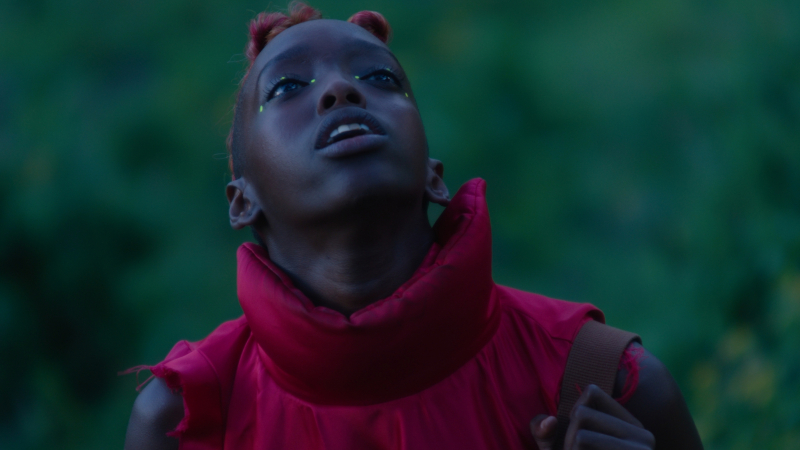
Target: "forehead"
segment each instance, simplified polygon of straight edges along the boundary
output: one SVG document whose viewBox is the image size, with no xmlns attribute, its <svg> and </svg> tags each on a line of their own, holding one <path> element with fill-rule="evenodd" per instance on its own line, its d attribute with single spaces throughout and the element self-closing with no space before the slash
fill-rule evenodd
<svg viewBox="0 0 800 450">
<path fill-rule="evenodd" d="M 335 20 L 320 19 L 309 21 L 295 25 L 278 34 L 263 50 L 255 60 L 252 70 L 258 73 L 264 69 L 291 59 L 322 55 L 335 58 L 339 53 L 356 51 L 385 53 L 393 58 L 394 56 L 385 44 L 360 26 L 351 23 Z"/>
</svg>

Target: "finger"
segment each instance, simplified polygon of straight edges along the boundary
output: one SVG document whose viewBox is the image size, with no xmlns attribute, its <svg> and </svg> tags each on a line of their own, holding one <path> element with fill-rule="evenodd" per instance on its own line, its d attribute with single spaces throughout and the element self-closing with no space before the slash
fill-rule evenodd
<svg viewBox="0 0 800 450">
<path fill-rule="evenodd" d="M 636 442 L 647 445 L 651 445 L 654 441 L 652 433 L 642 427 L 632 424 L 621 419 L 591 408 L 585 405 L 581 405 L 575 409 L 566 432 L 564 449 L 576 448 L 577 436 L 584 431 L 589 431 L 628 441 Z"/>
<path fill-rule="evenodd" d="M 540 450 L 550 450 L 554 449 L 557 435 L 556 431 L 557 427 L 557 417 L 541 414 L 532 419 L 530 423 L 531 431 Z"/>
<path fill-rule="evenodd" d="M 592 431 L 586 430 L 581 430 L 576 437 L 574 443 L 570 448 L 565 444 L 565 449 L 574 450 L 605 450 L 609 449 L 622 450 L 652 450 L 652 446 L 648 447 L 642 443 L 624 440 Z"/>
<path fill-rule="evenodd" d="M 586 406 L 592 409 L 606 413 L 638 427 L 642 427 L 642 423 L 626 409 L 610 396 L 594 384 L 590 384 L 584 390 L 576 402 L 571 412 L 571 418 L 579 406 Z"/>
</svg>

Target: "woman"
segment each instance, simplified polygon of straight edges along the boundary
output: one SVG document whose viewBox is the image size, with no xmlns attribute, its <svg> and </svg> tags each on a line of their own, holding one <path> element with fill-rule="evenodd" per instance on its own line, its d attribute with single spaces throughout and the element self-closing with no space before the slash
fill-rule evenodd
<svg viewBox="0 0 800 450">
<path fill-rule="evenodd" d="M 346 22 L 321 19 L 317 10 L 295 3 L 289 15 L 261 14 L 251 24 L 247 55 L 252 62 L 239 93 L 229 143 L 234 180 L 226 186 L 232 228 L 251 227 L 259 245 L 247 243 L 238 250 L 238 294 L 245 316 L 224 324 L 199 343 L 179 342 L 163 362 L 150 368 L 157 378 L 142 391 L 133 408 L 125 448 L 179 448 L 372 449 L 490 449 L 553 448 L 559 387 L 569 351 L 579 329 L 589 320 L 603 320 L 602 313 L 591 305 L 559 301 L 493 284 L 491 276 L 491 240 L 483 180 L 471 180 L 450 201 L 441 162 L 429 158 L 425 135 L 412 91 L 398 61 L 388 48 L 389 26 L 380 14 L 361 11 Z M 584 390 L 574 409 L 564 448 L 702 448 L 687 407 L 671 376 L 655 357 L 634 346 L 627 353 L 628 366 L 619 372 L 615 389 L 619 402 L 593 386 Z M 426 212 L 429 201 L 448 206 L 434 227 L 429 225 Z"/>
</svg>

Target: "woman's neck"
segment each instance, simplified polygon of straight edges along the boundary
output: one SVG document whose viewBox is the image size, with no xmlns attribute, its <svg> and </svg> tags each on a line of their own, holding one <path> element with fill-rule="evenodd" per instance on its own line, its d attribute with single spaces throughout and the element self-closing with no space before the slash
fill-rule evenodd
<svg viewBox="0 0 800 450">
<path fill-rule="evenodd" d="M 420 207 L 415 214 L 386 216 L 387 209 L 381 208 L 384 214 L 367 214 L 342 220 L 321 223 L 312 227 L 299 227 L 293 226 L 271 227 L 262 234 L 271 260 L 289 276 L 293 282 L 315 305 L 328 307 L 348 316 L 376 301 L 389 296 L 412 276 L 424 259 L 435 238 L 424 210 Z"/>
</svg>

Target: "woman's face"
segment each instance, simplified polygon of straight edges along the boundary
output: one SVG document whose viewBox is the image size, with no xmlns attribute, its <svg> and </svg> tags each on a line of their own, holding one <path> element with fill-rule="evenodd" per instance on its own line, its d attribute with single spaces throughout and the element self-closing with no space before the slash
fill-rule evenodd
<svg viewBox="0 0 800 450">
<path fill-rule="evenodd" d="M 294 223 L 317 219 L 326 215 L 352 212 L 366 201 L 397 198 L 423 201 L 430 170 L 424 129 L 410 87 L 401 66 L 386 46 L 371 34 L 357 25 L 335 20 L 313 20 L 292 27 L 282 32 L 267 45 L 255 61 L 243 88 L 239 114 L 243 114 L 244 158 L 243 178 L 254 187 L 267 221 L 280 220 Z"/>
</svg>

